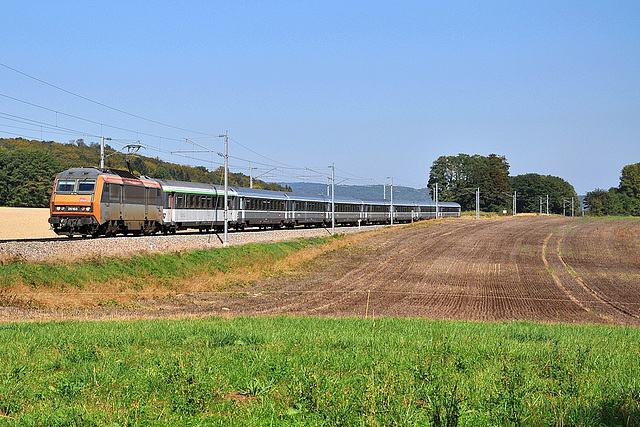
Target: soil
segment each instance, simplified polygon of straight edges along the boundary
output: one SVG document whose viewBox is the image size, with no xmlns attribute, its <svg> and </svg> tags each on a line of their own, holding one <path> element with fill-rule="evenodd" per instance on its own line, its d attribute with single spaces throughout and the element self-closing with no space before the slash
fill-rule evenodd
<svg viewBox="0 0 640 427">
<path fill-rule="evenodd" d="M 230 317 L 237 316 L 306 315 L 333 317 L 415 317 L 483 321 L 526 320 L 559 323 L 580 323 L 640 325 L 640 219 L 586 220 L 558 217 L 538 216 L 481 220 L 463 219 L 423 222 L 407 226 L 388 228 L 359 237 L 346 247 L 325 253 L 289 274 L 221 292 L 180 294 L 160 300 L 139 301 L 131 308 L 114 307 L 79 311 L 47 310 L 28 310 L 6 307 L 0 309 L 0 318 L 6 320 L 88 319 L 171 318 L 216 316 Z"/>
</svg>

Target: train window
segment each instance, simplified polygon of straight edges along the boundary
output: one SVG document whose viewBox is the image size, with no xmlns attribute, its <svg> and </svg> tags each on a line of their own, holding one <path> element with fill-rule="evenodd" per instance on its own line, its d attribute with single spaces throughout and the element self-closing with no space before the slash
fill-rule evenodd
<svg viewBox="0 0 640 427">
<path fill-rule="evenodd" d="M 78 181 L 78 192 L 82 192 L 89 193 L 93 192 L 95 188 L 95 179 L 82 179 Z"/>
<path fill-rule="evenodd" d="M 198 195 L 196 195 L 195 198 L 195 208 L 200 209 L 202 205 L 202 196 Z"/>
<path fill-rule="evenodd" d="M 101 203 L 109 203 L 110 199 L 110 187 L 108 183 L 104 183 L 103 186 L 101 199 Z"/>
<path fill-rule="evenodd" d="M 156 189 L 156 205 L 158 206 L 162 206 L 163 202 L 162 201 L 162 190 L 160 189 Z"/>
<path fill-rule="evenodd" d="M 110 202 L 115 203 L 119 203 L 120 201 L 120 195 L 122 186 L 120 185 L 114 184 L 109 186 L 110 188 L 109 193 L 110 191 L 110 199 L 109 197 Z"/>
<path fill-rule="evenodd" d="M 61 180 L 63 179 L 59 180 L 58 181 L 56 189 L 57 192 L 73 192 L 74 190 L 75 184 L 75 180 Z"/>
<path fill-rule="evenodd" d="M 124 199 L 126 203 L 137 204 L 145 204 L 145 188 L 141 186 L 125 185 L 125 197 Z"/>
</svg>

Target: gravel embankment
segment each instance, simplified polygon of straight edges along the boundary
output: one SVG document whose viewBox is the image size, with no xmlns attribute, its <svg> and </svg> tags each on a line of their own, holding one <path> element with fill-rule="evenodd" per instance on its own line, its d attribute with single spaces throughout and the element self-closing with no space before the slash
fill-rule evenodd
<svg viewBox="0 0 640 427">
<path fill-rule="evenodd" d="M 123 256 L 146 252 L 169 252 L 185 250 L 218 248 L 223 246 L 222 242 L 223 234 L 192 234 L 180 233 L 175 235 L 163 235 L 132 237 L 94 238 L 81 239 L 77 237 L 73 239 L 31 242 L 27 241 L 13 241 L 0 243 L 0 262 L 16 258 L 32 262 L 47 261 L 76 260 L 75 259 L 117 255 Z M 263 243 L 315 237 L 329 236 L 330 230 L 322 228 L 311 228 L 309 229 L 279 230 L 236 232 L 229 232 L 228 237 L 229 245 L 241 245 L 251 243 Z M 379 229 L 381 225 L 359 227 L 340 227 L 335 229 L 338 234 L 345 234 Z"/>
</svg>

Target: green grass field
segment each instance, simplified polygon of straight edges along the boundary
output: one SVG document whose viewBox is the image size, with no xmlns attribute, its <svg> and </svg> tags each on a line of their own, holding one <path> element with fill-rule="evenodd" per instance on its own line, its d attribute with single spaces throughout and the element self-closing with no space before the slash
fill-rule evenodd
<svg viewBox="0 0 640 427">
<path fill-rule="evenodd" d="M 417 319 L 328 319 L 278 317 L 168 321 L 12 323 L 0 325 L 0 425 L 375 425 L 542 425 L 640 425 L 640 329 L 621 327 L 548 325 L 529 323 L 485 323 L 432 321 Z"/>
<path fill-rule="evenodd" d="M 139 291 L 150 288 L 171 293 L 192 291 L 199 282 L 208 279 L 207 291 L 217 291 L 233 286 L 246 284 L 265 277 L 272 277 L 294 268 L 307 259 L 301 254 L 306 250 L 326 251 L 345 243 L 343 236 L 329 236 L 320 238 L 301 239 L 287 242 L 250 244 L 217 249 L 164 253 L 143 253 L 127 257 L 99 257 L 65 263 L 55 262 L 29 262 L 19 259 L 0 261 L 0 306 L 18 306 L 30 308 L 75 307 L 74 294 L 88 291 L 83 299 L 90 307 L 118 302 L 114 298 L 129 298 L 132 294 L 125 291 Z M 44 303 L 38 300 L 39 291 L 59 293 Z"/>
</svg>

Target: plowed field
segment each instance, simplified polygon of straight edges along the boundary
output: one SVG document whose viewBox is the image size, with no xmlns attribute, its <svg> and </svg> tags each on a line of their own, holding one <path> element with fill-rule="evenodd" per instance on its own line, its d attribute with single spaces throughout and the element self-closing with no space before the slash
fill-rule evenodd
<svg viewBox="0 0 640 427">
<path fill-rule="evenodd" d="M 489 220 L 447 220 L 439 224 L 425 223 L 401 229 L 388 230 L 316 261 L 306 273 L 261 282 L 249 290 L 248 296 L 193 295 L 187 298 L 205 311 L 238 315 L 266 315 L 283 314 L 333 316 L 389 316 L 484 320 L 492 321 L 525 319 L 548 322 L 577 323 L 640 324 L 640 220 L 588 220 L 546 217 L 521 217 L 513 219 Z"/>
<path fill-rule="evenodd" d="M 182 294 L 168 300 L 140 301 L 129 309 L 116 308 L 88 310 L 77 313 L 49 311 L 37 313 L 20 310 L 2 313 L 5 318 L 101 318 L 270 315 L 286 314 L 299 315 L 373 317 L 388 316 L 489 321 L 510 320 L 530 320 L 546 322 L 620 324 L 640 326 L 640 219 L 577 219 L 558 217 L 523 217 L 486 220 L 461 219 L 423 222 L 409 226 L 387 228 L 356 238 L 348 247 L 326 253 L 290 274 L 219 292 Z"/>
</svg>

